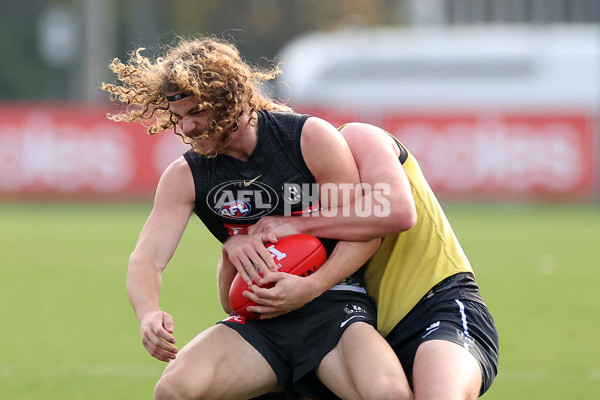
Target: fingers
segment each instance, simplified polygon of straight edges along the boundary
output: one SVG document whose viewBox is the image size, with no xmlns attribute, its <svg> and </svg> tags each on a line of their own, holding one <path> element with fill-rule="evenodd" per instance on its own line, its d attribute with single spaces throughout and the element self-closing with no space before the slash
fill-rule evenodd
<svg viewBox="0 0 600 400">
<path fill-rule="evenodd" d="M 272 271 L 274 271 L 277 269 L 276 264 L 273 258 L 273 256 L 265 246 L 261 245 L 258 249 L 260 257 L 259 261 L 261 262 L 264 267 L 261 271 L 263 275 L 265 275 Z M 275 242 L 277 241 L 275 237 Z"/>
<path fill-rule="evenodd" d="M 258 271 L 258 267 L 254 263 L 245 253 L 240 256 L 245 258 L 241 259 L 239 257 L 237 260 L 231 259 L 234 265 L 246 283 L 246 284 L 250 285 L 254 281 L 258 281 L 261 277 Z"/>
<path fill-rule="evenodd" d="M 262 219 L 256 223 L 248 227 L 248 233 L 249 235 L 258 234 L 264 233 L 265 231 L 263 224 L 261 223 Z"/>
<path fill-rule="evenodd" d="M 171 315 L 167 313 L 163 313 L 163 326 L 168 333 L 173 333 L 174 331 L 174 324 L 173 319 Z M 175 338 L 171 335 L 172 340 L 166 340 L 172 343 L 175 343 Z"/>
<path fill-rule="evenodd" d="M 244 292 L 243 296 L 255 302 L 257 304 L 247 308 L 249 311 L 261 314 L 261 319 L 273 318 L 283 314 L 288 313 L 301 307 L 311 301 L 320 294 L 307 278 L 299 277 L 288 273 L 280 272 L 271 272 L 264 277 L 260 283 L 263 287 L 256 285 L 250 285 L 249 290 Z"/>
<path fill-rule="evenodd" d="M 178 348 L 174 345 L 177 339 L 171 334 L 175 331 L 172 317 L 169 313 L 157 312 L 149 316 L 141 323 L 141 330 L 142 344 L 152 356 L 162 361 L 167 362 L 176 358 Z"/>
<path fill-rule="evenodd" d="M 272 299 L 265 297 L 259 296 L 255 293 L 251 291 L 246 291 L 242 294 L 247 298 L 253 300 L 257 305 L 248 307 L 248 311 L 253 312 L 260 314 L 260 319 L 267 319 L 274 318 L 281 315 L 286 313 L 288 311 L 280 309 L 280 302 L 276 299 Z M 268 294 L 269 289 L 262 289 L 267 292 L 262 292 Z M 258 288 L 254 285 L 251 286 L 255 289 Z"/>
<path fill-rule="evenodd" d="M 275 234 L 269 233 L 270 234 L 252 235 L 240 235 L 229 238 L 224 244 L 223 249 L 229 259 L 246 283 L 250 285 L 253 281 L 258 282 L 262 276 L 271 271 L 276 270 L 276 265 L 272 255 L 263 244 L 265 242 L 277 242 L 277 238 Z"/>
<path fill-rule="evenodd" d="M 270 232 L 266 233 L 262 233 L 263 242 L 267 243 L 268 242 L 273 243 L 277 243 L 278 242 L 277 235 L 273 232 Z"/>
<path fill-rule="evenodd" d="M 262 275 L 267 273 L 270 271 L 269 267 L 265 262 L 261 255 L 255 252 L 248 254 L 242 254 L 238 256 L 237 260 L 233 259 L 231 260 L 234 265 L 246 283 L 249 285 L 253 282 L 258 282 L 262 277 Z M 241 268 L 237 266 L 241 263 Z"/>
<path fill-rule="evenodd" d="M 248 234 L 266 234 L 270 233 L 275 234 L 274 230 L 281 224 L 286 220 L 279 220 L 277 217 L 269 216 L 267 217 L 263 217 L 256 223 L 252 225 L 248 228 Z"/>
<path fill-rule="evenodd" d="M 269 288 L 263 288 L 257 285 L 250 285 L 248 290 L 243 292 L 243 296 L 255 302 L 258 306 L 252 306 L 248 307 L 248 310 L 264 314 L 279 312 L 279 315 L 284 313 L 281 308 L 285 299 L 279 294 L 279 290 L 273 287 Z M 272 273 L 267 276 L 275 275 L 279 275 L 277 278 L 268 280 L 271 282 L 275 282 L 283 278 L 284 274 L 276 273 Z"/>
<path fill-rule="evenodd" d="M 142 342 L 144 346 L 151 355 L 159 360 L 166 362 L 170 361 L 175 359 L 178 351 L 176 347 L 169 343 L 161 339 L 155 335 L 149 335 L 142 338 Z"/>
<path fill-rule="evenodd" d="M 271 272 L 266 274 L 259 279 L 261 280 L 256 281 L 260 286 L 255 286 L 256 288 L 255 293 L 261 294 L 262 291 L 265 296 L 268 296 L 270 292 L 266 289 L 259 287 L 264 286 L 270 283 L 276 284 L 279 281 L 287 277 L 286 273 L 275 272 Z"/>
<path fill-rule="evenodd" d="M 291 235 L 301 233 L 294 223 L 293 223 L 296 219 L 284 216 L 264 216 L 259 221 L 248 228 L 248 234 L 273 234 L 278 237 L 282 237 Z"/>
<path fill-rule="evenodd" d="M 271 288 L 267 289 L 266 288 L 262 288 L 256 285 L 250 285 L 248 290 L 243 292 L 243 296 L 259 304 L 264 305 L 272 305 L 271 300 L 272 301 L 274 297 L 271 292 L 275 291 Z"/>
<path fill-rule="evenodd" d="M 238 272 L 243 280 L 247 285 L 251 285 L 253 281 L 254 278 L 248 274 L 246 267 L 242 264 L 242 267 L 238 267 L 237 264 L 234 263 Z"/>
</svg>

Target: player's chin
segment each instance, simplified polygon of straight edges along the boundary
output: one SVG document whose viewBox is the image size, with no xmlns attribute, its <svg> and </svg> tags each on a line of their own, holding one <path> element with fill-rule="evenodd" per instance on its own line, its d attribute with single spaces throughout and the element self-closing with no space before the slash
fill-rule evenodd
<svg viewBox="0 0 600 400">
<path fill-rule="evenodd" d="M 194 151 L 200 154 L 204 155 L 208 157 L 213 157 L 217 155 L 222 149 L 212 140 L 204 138 L 200 138 L 193 141 L 191 145 Z"/>
<path fill-rule="evenodd" d="M 209 158 L 215 157 L 218 153 L 218 151 L 217 150 L 213 148 L 208 146 L 204 146 L 194 145 L 193 148 L 194 151 Z"/>
</svg>

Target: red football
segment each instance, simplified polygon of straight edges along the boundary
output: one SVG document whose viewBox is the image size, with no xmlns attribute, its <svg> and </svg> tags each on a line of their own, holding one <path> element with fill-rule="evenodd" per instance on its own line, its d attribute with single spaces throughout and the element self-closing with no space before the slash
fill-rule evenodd
<svg viewBox="0 0 600 400">
<path fill-rule="evenodd" d="M 264 244 L 272 255 L 278 267 L 278 272 L 284 272 L 300 276 L 308 276 L 317 270 L 325 261 L 327 257 L 325 248 L 319 239 L 311 235 L 305 234 L 299 234 L 280 238 L 277 243 L 270 243 Z M 259 318 L 259 314 L 247 311 L 247 307 L 257 303 L 243 296 L 242 293 L 248 289 L 248 285 L 246 284 L 238 273 L 234 278 L 229 293 L 229 298 L 232 309 L 238 314 L 249 319 L 255 319 Z M 270 284 L 264 287 L 271 287 L 274 285 Z"/>
</svg>

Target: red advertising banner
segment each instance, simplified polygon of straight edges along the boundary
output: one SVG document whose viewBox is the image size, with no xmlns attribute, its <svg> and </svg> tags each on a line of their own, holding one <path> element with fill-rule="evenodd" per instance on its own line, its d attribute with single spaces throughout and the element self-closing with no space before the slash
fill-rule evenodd
<svg viewBox="0 0 600 400">
<path fill-rule="evenodd" d="M 592 116 L 581 114 L 517 114 L 508 112 L 489 114 L 467 114 L 407 116 L 397 114 L 388 116 L 383 125 L 404 143 L 417 158 L 430 184 L 441 195 L 448 197 L 481 197 L 497 199 L 517 199 L 540 198 L 553 199 L 572 198 L 593 199 L 597 195 L 598 179 L 598 136 Z"/>
<path fill-rule="evenodd" d="M 175 134 L 166 132 L 151 137 L 146 134 L 146 128 L 137 123 L 117 123 L 106 119 L 106 109 L 84 107 L 77 105 L 50 105 L 37 103 L 21 105 L 0 105 L 0 198 L 29 198 L 74 197 L 99 199 L 144 196 L 151 196 L 164 168 L 188 148 Z"/>
<path fill-rule="evenodd" d="M 596 200 L 598 195 L 598 170 L 599 134 L 594 116 L 583 113 L 550 113 L 530 112 L 521 114 L 512 112 L 480 113 L 474 112 L 422 114 L 388 113 L 378 115 L 379 125 L 399 138 L 417 158 L 426 177 L 440 197 L 463 199 L 525 200 L 531 199 L 550 200 Z M 16 105 L 0 105 L 0 199 L 23 198 L 79 198 L 102 199 L 151 198 L 164 167 L 188 149 L 172 131 L 149 137 L 144 126 L 136 123 L 117 123 L 106 119 L 106 109 L 67 104 L 60 105 L 31 103 Z M 369 121 L 369 116 L 357 117 L 348 112 L 320 109 L 312 112 L 336 125 L 359 120 Z"/>
<path fill-rule="evenodd" d="M 600 175 L 599 157 L 600 145 L 597 117 L 589 113 L 529 111 L 525 113 L 498 110 L 493 112 L 482 112 L 478 110 L 454 112 L 393 112 L 387 111 L 372 115 L 344 110 L 304 107 L 297 110 L 321 117 L 338 126 L 351 121 L 373 121 L 397 137 L 416 157 L 429 183 L 440 197 L 460 199 L 523 200 L 597 200 Z"/>
</svg>

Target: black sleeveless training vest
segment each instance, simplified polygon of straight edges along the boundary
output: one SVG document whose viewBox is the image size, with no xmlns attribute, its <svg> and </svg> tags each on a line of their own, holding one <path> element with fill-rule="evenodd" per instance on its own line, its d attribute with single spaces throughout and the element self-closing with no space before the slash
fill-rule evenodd
<svg viewBox="0 0 600 400">
<path fill-rule="evenodd" d="M 219 241 L 224 242 L 230 235 L 246 233 L 248 226 L 255 223 L 264 215 L 279 215 L 301 212 L 309 204 L 305 201 L 300 201 L 303 194 L 298 189 L 314 188 L 315 180 L 305 163 L 301 152 L 300 139 L 303 126 L 309 116 L 288 112 L 280 112 L 258 111 L 258 139 L 256 148 L 246 162 L 220 153 L 214 158 L 208 158 L 191 150 L 183 154 L 192 171 L 195 187 L 195 213 Z"/>
</svg>

